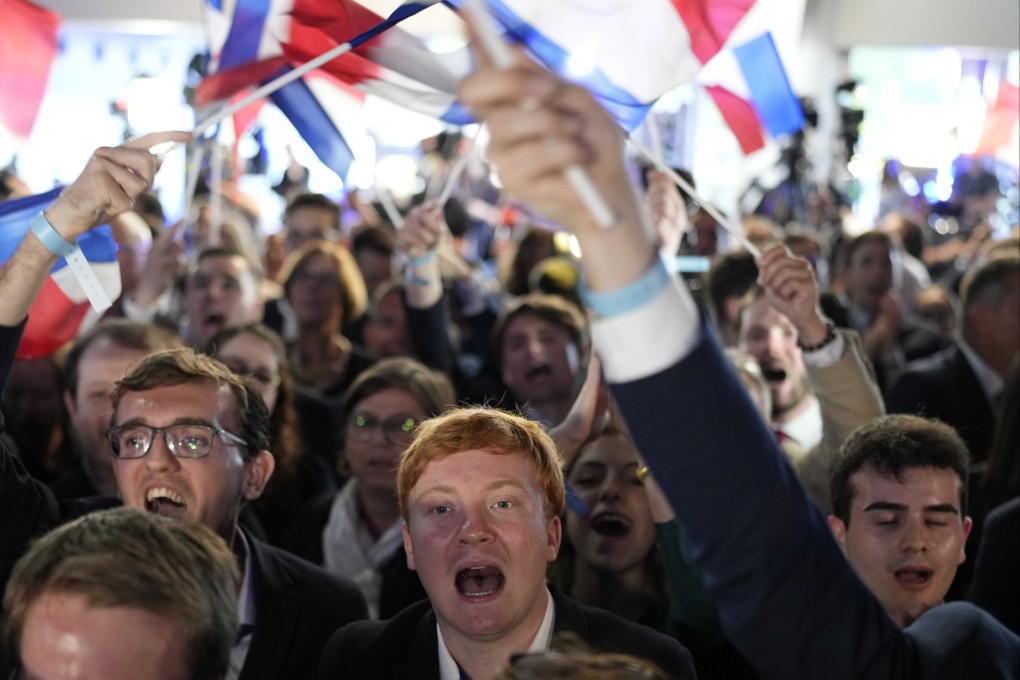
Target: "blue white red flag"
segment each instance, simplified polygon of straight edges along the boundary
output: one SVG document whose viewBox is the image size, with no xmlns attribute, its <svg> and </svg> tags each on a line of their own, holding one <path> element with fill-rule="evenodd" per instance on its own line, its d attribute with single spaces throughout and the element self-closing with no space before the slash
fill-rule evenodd
<svg viewBox="0 0 1020 680">
<path fill-rule="evenodd" d="M 657 98 L 680 84 L 691 81 L 706 62 L 721 50 L 731 33 L 753 4 L 754 0 L 601 0 L 595 2 L 558 2 L 547 0 L 485 0 L 490 12 L 514 42 L 523 43 L 546 66 L 591 91 L 626 130 L 633 131 L 641 122 Z M 448 4 L 459 6 L 463 0 L 447 0 Z"/>
<path fill-rule="evenodd" d="M 805 121 L 802 108 L 791 86 L 771 33 L 766 32 L 753 39 L 736 46 L 720 55 L 710 64 L 699 80 L 712 82 L 705 87 L 737 138 L 744 153 L 748 154 L 765 146 L 765 133 L 773 137 L 795 133 L 803 127 Z"/>
<path fill-rule="evenodd" d="M 300 79 L 269 95 L 325 163 L 343 177 L 353 157 L 341 133 L 342 124 L 331 114 L 343 97 L 360 99 L 371 93 L 415 111 L 456 124 L 470 122 L 470 118 L 457 103 L 455 91 L 459 79 L 469 68 L 464 56 L 448 58 L 430 52 L 421 40 L 392 26 L 437 2 L 406 2 L 385 19 L 352 0 L 207 0 L 207 17 L 212 55 L 210 73 L 197 88 L 196 101 L 201 106 L 233 95 L 246 88 L 263 84 L 349 40 L 357 47 L 313 72 L 321 77 Z M 338 83 L 353 86 L 358 94 L 353 94 Z"/>
<path fill-rule="evenodd" d="M 17 352 L 18 358 L 39 358 L 48 356 L 65 343 L 74 339 L 84 324 L 92 320 L 89 300 L 64 259 L 60 259 L 54 266 L 39 295 L 31 306 L 27 325 Z M 60 188 L 45 193 L 0 203 L 0 266 L 4 266 L 29 231 L 31 221 L 38 212 L 47 208 L 59 196 Z M 79 237 L 78 244 L 110 299 L 115 300 L 121 292 L 120 271 L 116 255 L 116 247 L 109 226 L 102 225 Z"/>
</svg>

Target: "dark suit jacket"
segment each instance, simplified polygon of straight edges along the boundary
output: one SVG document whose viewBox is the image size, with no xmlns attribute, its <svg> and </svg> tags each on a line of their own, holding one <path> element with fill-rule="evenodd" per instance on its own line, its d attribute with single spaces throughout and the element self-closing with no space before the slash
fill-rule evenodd
<svg viewBox="0 0 1020 680">
<path fill-rule="evenodd" d="M 251 551 L 256 615 L 257 619 L 248 655 L 239 680 L 298 680 L 314 678 L 323 646 L 336 629 L 350 622 L 368 617 L 366 607 L 359 589 L 351 582 L 331 575 L 315 566 L 248 536 Z M 57 501 L 50 489 L 30 476 L 20 462 L 0 442 L 0 568 L 1 586 L 5 586 L 12 566 L 33 538 L 60 524 L 92 511 L 120 505 L 117 499 L 101 497 Z M 0 386 L 5 383 L 22 328 L 0 327 Z M 5 425 L 0 415 L 0 433 Z"/>
<path fill-rule="evenodd" d="M 941 420 L 954 427 L 967 444 L 973 459 L 978 463 L 986 459 L 996 421 L 993 409 L 963 352 L 957 345 L 910 364 L 888 392 L 886 399 L 887 410 L 891 413 L 911 413 Z"/>
<path fill-rule="evenodd" d="M 984 611 L 965 603 L 951 603 L 933 608 L 902 631 L 858 578 L 835 543 L 824 518 L 799 485 L 795 474 L 703 319 L 701 340 L 690 354 L 673 366 L 640 380 L 610 385 L 636 444 L 674 508 L 684 530 L 683 553 L 703 571 L 706 590 L 717 603 L 724 631 L 743 656 L 765 678 L 806 679 L 958 680 L 962 678 L 1015 679 L 1020 671 L 1020 640 Z M 682 444 L 677 443 L 676 432 L 684 432 Z"/>
<path fill-rule="evenodd" d="M 970 600 L 991 613 L 1014 632 L 1020 634 L 1020 556 L 1020 498 L 1013 498 L 994 509 L 985 519 L 982 539 L 978 550 Z"/>
<path fill-rule="evenodd" d="M 360 679 L 385 680 L 439 680 L 438 638 L 436 631 L 436 618 L 430 602 L 425 601 L 412 605 L 387 622 L 356 622 L 337 632 L 328 644 L 322 660 L 319 676 L 320 680 Z M 611 613 L 578 604 L 550 586 L 555 608 L 554 632 L 573 631 L 596 649 L 622 652 L 650 660 L 659 665 L 671 678 L 695 678 L 690 653 L 674 639 L 625 620 Z"/>
</svg>

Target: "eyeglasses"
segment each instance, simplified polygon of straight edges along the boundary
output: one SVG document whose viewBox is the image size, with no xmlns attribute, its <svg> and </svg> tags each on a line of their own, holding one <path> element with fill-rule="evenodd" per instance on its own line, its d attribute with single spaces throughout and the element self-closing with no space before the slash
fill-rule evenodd
<svg viewBox="0 0 1020 680">
<path fill-rule="evenodd" d="M 143 425 L 130 425 L 111 428 L 106 431 L 114 458 L 135 459 L 144 457 L 150 450 L 156 434 L 162 434 L 165 444 L 173 456 L 180 458 L 203 458 L 210 453 L 215 436 L 219 435 L 224 442 L 246 446 L 249 444 L 240 437 L 224 430 L 205 425 L 191 424 L 179 424 L 160 429 Z"/>
<path fill-rule="evenodd" d="M 403 446 L 410 444 L 414 430 L 419 423 L 415 418 L 405 415 L 396 416 L 386 420 L 379 420 L 367 414 L 356 414 L 348 420 L 348 432 L 353 439 L 364 442 L 371 440 L 372 433 L 378 429 L 382 431 L 385 440 L 391 443 Z"/>
</svg>

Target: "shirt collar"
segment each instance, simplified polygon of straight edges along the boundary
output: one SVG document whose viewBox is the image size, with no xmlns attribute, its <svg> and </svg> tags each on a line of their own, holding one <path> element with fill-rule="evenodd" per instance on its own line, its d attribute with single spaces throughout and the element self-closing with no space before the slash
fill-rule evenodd
<svg viewBox="0 0 1020 680">
<path fill-rule="evenodd" d="M 552 597 L 547 588 L 547 605 L 544 617 L 527 651 L 528 653 L 546 651 L 550 648 L 555 616 L 555 609 Z M 439 659 L 440 680 L 460 680 L 462 677 L 460 669 L 447 647 L 441 630 L 437 621 L 436 628 Z"/>
<path fill-rule="evenodd" d="M 239 593 L 237 610 L 239 625 L 247 624 L 254 625 L 256 617 L 255 602 L 253 588 L 251 551 L 244 533 L 238 529 L 236 536 L 235 546 L 244 563 L 241 586 Z"/>
</svg>

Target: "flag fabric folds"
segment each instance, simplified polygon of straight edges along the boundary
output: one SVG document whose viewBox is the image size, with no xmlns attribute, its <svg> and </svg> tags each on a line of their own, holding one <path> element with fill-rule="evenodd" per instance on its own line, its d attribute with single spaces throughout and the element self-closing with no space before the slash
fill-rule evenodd
<svg viewBox="0 0 1020 680">
<path fill-rule="evenodd" d="M 57 14 L 24 0 L 0 0 L 0 99 L 0 123 L 16 137 L 25 140 L 29 137 L 45 92 L 51 67 L 58 51 L 57 35 L 61 20 Z"/>
<path fill-rule="evenodd" d="M 420 40 L 392 26 L 436 2 L 406 2 L 385 19 L 352 0 L 236 0 L 225 2 L 206 0 L 206 18 L 212 55 L 209 74 L 201 83 L 196 94 L 197 105 L 206 105 L 269 81 L 349 40 L 357 46 L 355 50 L 343 55 L 314 72 L 319 78 L 298 80 L 273 93 L 269 98 L 284 112 L 323 162 L 344 178 L 354 157 L 342 134 L 342 124 L 331 115 L 331 106 L 321 98 L 352 97 L 350 91 L 320 76 L 325 74 L 358 90 L 357 100 L 369 92 L 419 112 L 456 124 L 470 122 L 470 118 L 456 102 L 455 87 L 466 66 L 453 72 L 443 57 L 431 53 Z"/>
<path fill-rule="evenodd" d="M 64 260 L 60 259 L 54 266 L 38 297 L 31 306 L 27 325 L 17 352 L 18 358 L 39 358 L 48 356 L 66 342 L 72 340 L 91 318 L 88 298 Z M 45 193 L 0 203 L 0 266 L 6 263 L 30 229 L 30 222 L 39 211 L 47 208 L 59 196 L 60 188 Z M 120 271 L 116 256 L 116 248 L 109 225 L 102 225 L 79 237 L 78 244 L 110 299 L 116 299 L 120 294 Z"/>
<path fill-rule="evenodd" d="M 644 0 L 640 2 L 554 2 L 546 0 L 487 0 L 490 12 L 514 42 L 522 43 L 548 67 L 563 76 L 586 87 L 629 133 L 638 126 L 656 99 L 677 85 L 691 81 L 705 63 L 721 50 L 730 34 L 754 3 L 754 0 Z M 450 5 L 459 6 L 462 0 L 446 0 Z"/>
<path fill-rule="evenodd" d="M 231 97 L 247 87 L 254 86 L 283 74 L 291 67 L 281 53 L 274 36 L 286 30 L 286 13 L 292 11 L 293 3 L 289 0 L 206 0 L 205 17 L 211 50 L 209 71 L 211 75 L 203 80 L 196 95 L 196 104 L 200 106 Z M 304 81 L 299 79 L 274 92 L 270 98 L 284 113 L 323 163 L 344 180 L 355 157 L 335 122 L 327 113 Z M 239 136 L 245 131 L 237 126 L 241 121 L 235 115 L 235 133 Z"/>
<path fill-rule="evenodd" d="M 729 51 L 736 63 L 736 68 L 716 70 L 723 75 L 720 82 L 706 83 L 706 90 L 718 107 L 724 119 L 735 135 L 744 153 L 749 154 L 765 146 L 765 132 L 774 137 L 795 133 L 803 127 L 805 119 L 801 105 L 793 91 L 771 34 L 767 32 L 750 41 L 736 46 Z M 722 60 L 730 55 L 719 55 Z"/>
<path fill-rule="evenodd" d="M 1013 137 L 1014 131 L 1020 119 L 1020 88 L 1004 80 L 1000 85 L 995 102 L 988 108 L 978 144 L 972 155 L 993 155 L 1001 147 L 1010 143 Z"/>
</svg>

